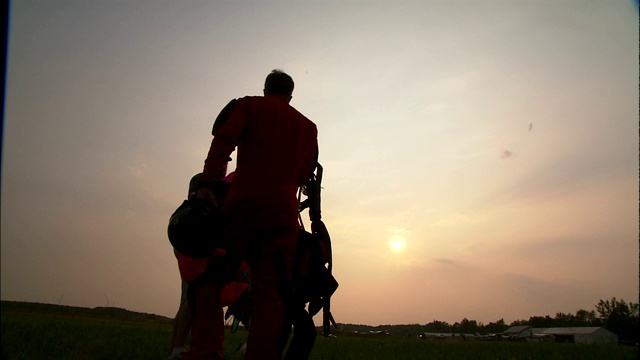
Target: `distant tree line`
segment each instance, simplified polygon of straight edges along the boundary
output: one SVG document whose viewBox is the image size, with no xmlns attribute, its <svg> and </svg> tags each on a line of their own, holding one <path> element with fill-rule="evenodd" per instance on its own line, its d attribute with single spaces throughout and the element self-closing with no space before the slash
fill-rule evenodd
<svg viewBox="0 0 640 360">
<path fill-rule="evenodd" d="M 500 334 L 512 326 L 526 325 L 536 328 L 565 327 L 602 327 L 614 333 L 623 341 L 637 342 L 640 337 L 639 326 L 639 303 L 626 302 L 622 299 L 618 300 L 614 297 L 610 300 L 600 300 L 593 311 L 581 309 L 574 314 L 556 313 L 555 317 L 548 316 L 533 316 L 526 320 L 517 320 L 507 325 L 503 319 L 486 324 L 465 318 L 453 324 L 435 320 L 425 325 L 414 324 L 408 325 L 382 325 L 375 327 L 363 325 L 343 325 L 343 330 L 363 332 L 381 330 L 385 330 L 394 336 L 411 336 L 426 332 L 440 333 L 487 334 Z"/>
<path fill-rule="evenodd" d="M 102 318 L 114 318 L 128 320 L 145 320 L 156 321 L 166 323 L 170 323 L 174 320 L 163 316 L 152 314 L 136 312 L 121 308 L 109 307 L 98 307 L 92 308 L 73 306 L 26 302 L 14 301 L 6 301 L 2 300 L 1 305 L 2 311 L 26 312 L 31 313 L 54 314 L 73 316 L 97 317 Z"/>
</svg>

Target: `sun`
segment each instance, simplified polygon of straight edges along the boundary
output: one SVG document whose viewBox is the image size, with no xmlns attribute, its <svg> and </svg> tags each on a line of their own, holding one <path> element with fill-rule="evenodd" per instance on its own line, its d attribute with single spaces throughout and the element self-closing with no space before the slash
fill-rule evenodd
<svg viewBox="0 0 640 360">
<path fill-rule="evenodd" d="M 405 239 L 398 238 L 394 239 L 390 242 L 390 246 L 392 251 L 397 253 L 401 252 L 405 249 L 406 245 L 406 244 L 404 240 Z"/>
</svg>

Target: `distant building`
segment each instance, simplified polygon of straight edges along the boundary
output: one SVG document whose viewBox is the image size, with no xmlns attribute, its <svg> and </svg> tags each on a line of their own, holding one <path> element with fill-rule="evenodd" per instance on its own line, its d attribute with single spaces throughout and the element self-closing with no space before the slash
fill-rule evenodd
<svg viewBox="0 0 640 360">
<path fill-rule="evenodd" d="M 545 328 L 532 328 L 529 326 L 514 326 L 503 332 L 503 338 L 514 339 L 525 339 L 531 341 L 542 341 L 551 337 L 558 342 L 568 342 L 586 344 L 618 344 L 618 339 L 617 335 L 601 327 L 567 327 Z"/>
<path fill-rule="evenodd" d="M 543 331 L 534 331 L 534 334 L 553 335 L 557 341 L 565 341 L 583 344 L 618 344 L 618 336 L 615 334 L 601 327 L 565 327 L 563 328 L 555 328 L 539 329 Z"/>
</svg>

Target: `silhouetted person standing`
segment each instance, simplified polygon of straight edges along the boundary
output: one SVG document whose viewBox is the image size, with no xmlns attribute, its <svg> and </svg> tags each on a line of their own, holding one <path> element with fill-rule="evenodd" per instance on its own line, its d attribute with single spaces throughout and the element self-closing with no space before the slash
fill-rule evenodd
<svg viewBox="0 0 640 360">
<path fill-rule="evenodd" d="M 291 325 L 285 323 L 286 307 L 286 291 L 291 275 L 297 237 L 299 232 L 297 188 L 306 184 L 315 166 L 318 151 L 316 125 L 289 104 L 294 86 L 292 78 L 282 71 L 274 70 L 266 77 L 263 97 L 245 97 L 238 100 L 229 116 L 216 132 L 207 156 L 201 180 L 205 185 L 200 187 L 197 195 L 199 199 L 215 204 L 210 185 L 225 176 L 229 156 L 237 147 L 237 165 L 234 178 L 221 210 L 227 217 L 227 239 L 229 244 L 225 275 L 233 277 L 241 260 L 245 258 L 251 267 L 252 285 L 252 316 L 245 359 L 281 359 L 284 346 L 281 337 L 283 328 Z"/>
</svg>

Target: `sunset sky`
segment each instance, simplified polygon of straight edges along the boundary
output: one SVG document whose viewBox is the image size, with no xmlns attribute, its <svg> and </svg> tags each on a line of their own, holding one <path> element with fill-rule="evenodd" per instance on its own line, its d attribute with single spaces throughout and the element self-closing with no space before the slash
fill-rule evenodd
<svg viewBox="0 0 640 360">
<path fill-rule="evenodd" d="M 323 219 L 331 234 L 334 248 L 334 273 L 340 284 L 331 306 L 337 322 L 375 325 L 461 321 L 464 317 L 486 323 L 594 309 L 599 300 L 614 297 L 638 303 L 639 284 L 638 13 L 636 1 L 485 0 L 481 1 L 178 1 L 23 0 L 11 2 L 2 163 L 1 224 L 1 299 L 88 307 L 112 306 L 173 317 L 180 301 L 180 277 L 166 230 L 169 216 L 186 196 L 189 178 L 202 170 L 214 117 L 231 98 L 261 94 L 265 76 L 276 67 L 292 75 L 296 85 L 291 104 L 318 125 L 321 162 L 324 166 Z"/>
</svg>

